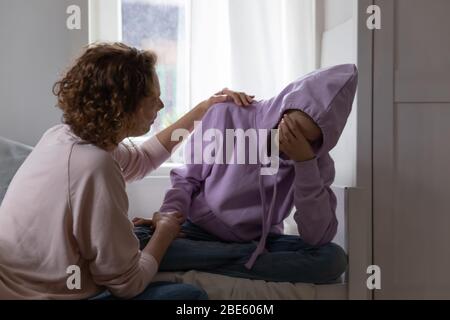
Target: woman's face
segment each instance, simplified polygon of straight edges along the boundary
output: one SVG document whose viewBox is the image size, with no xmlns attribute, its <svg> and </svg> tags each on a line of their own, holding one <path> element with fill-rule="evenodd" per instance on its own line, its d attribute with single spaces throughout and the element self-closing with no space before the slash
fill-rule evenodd
<svg viewBox="0 0 450 320">
<path fill-rule="evenodd" d="M 149 131 L 151 126 L 155 120 L 157 116 L 158 111 L 162 109 L 164 105 L 160 98 L 161 93 L 160 88 L 159 80 L 155 72 L 153 72 L 153 81 L 155 86 L 151 92 L 153 93 L 148 97 L 144 97 L 140 102 L 137 108 L 134 121 L 133 120 L 134 126 L 131 131 L 132 136 L 140 136 L 145 134 Z"/>
</svg>

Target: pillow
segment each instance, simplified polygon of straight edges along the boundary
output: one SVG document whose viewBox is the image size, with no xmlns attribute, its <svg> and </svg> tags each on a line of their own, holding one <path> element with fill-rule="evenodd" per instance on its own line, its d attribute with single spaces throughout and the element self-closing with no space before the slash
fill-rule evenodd
<svg viewBox="0 0 450 320">
<path fill-rule="evenodd" d="M 16 142 L 0 137 L 0 205 L 5 195 L 7 190 L 10 183 L 16 172 L 22 164 L 26 158 L 32 151 L 32 147 Z"/>
</svg>

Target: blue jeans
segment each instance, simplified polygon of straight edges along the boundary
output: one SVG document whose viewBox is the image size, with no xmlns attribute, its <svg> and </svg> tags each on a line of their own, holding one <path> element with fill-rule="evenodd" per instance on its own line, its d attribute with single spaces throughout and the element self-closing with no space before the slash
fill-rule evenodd
<svg viewBox="0 0 450 320">
<path fill-rule="evenodd" d="M 244 265 L 256 248 L 257 242 L 237 243 L 224 242 L 187 220 L 182 227 L 182 232 L 187 236 L 175 239 L 167 251 L 160 265 L 159 271 L 179 271 L 196 270 L 236 277 L 279 282 L 297 282 L 321 284 L 338 282 L 347 266 L 347 257 L 343 249 L 338 245 L 331 243 L 321 246 L 311 246 L 304 242 L 299 236 L 289 235 L 269 234 L 266 243 L 267 252 L 261 254 L 257 259 L 252 269 L 248 270 Z M 153 229 L 146 226 L 135 227 L 135 233 L 140 242 L 141 249 L 147 244 L 153 233 Z"/>
<path fill-rule="evenodd" d="M 133 298 L 132 300 L 207 300 L 208 298 L 206 292 L 201 289 L 188 284 L 179 283 L 163 282 L 155 282 L 149 284 L 145 290 L 140 294 Z M 105 291 L 100 294 L 94 297 L 88 300 L 120 300 L 120 298 L 114 297 L 109 291 Z"/>
</svg>

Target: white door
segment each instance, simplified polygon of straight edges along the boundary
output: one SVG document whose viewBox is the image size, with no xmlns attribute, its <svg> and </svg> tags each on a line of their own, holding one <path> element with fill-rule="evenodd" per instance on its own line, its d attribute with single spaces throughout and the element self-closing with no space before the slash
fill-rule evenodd
<svg viewBox="0 0 450 320">
<path fill-rule="evenodd" d="M 450 299 L 450 116 L 450 0 L 376 0 L 375 4 L 381 7 L 382 29 L 374 31 L 374 61 L 373 65 L 374 83 L 373 108 L 373 165 L 374 263 L 381 267 L 381 290 L 375 291 L 375 299 L 408 298 L 416 299 L 439 298 Z"/>
</svg>

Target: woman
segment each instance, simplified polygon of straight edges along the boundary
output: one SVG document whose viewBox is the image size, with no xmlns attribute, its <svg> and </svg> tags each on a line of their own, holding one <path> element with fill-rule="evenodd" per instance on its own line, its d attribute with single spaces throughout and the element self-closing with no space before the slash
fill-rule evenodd
<svg viewBox="0 0 450 320">
<path fill-rule="evenodd" d="M 162 299 L 204 299 L 207 295 L 199 289 L 184 284 L 154 283 L 149 285 L 168 246 L 178 235 L 184 216 L 174 213 L 157 214 L 154 218 L 155 233 L 151 241 L 140 252 L 137 238 L 133 233 L 133 226 L 127 218 L 128 202 L 124 182 L 141 178 L 164 162 L 178 142 L 170 140 L 172 131 L 181 128 L 192 130 L 194 121 L 200 119 L 212 104 L 232 100 L 239 105 L 250 105 L 253 97 L 225 89 L 199 104 L 175 123 L 137 147 L 132 148 L 120 143 L 124 138 L 146 134 L 163 105 L 161 100 L 159 82 L 155 71 L 156 55 L 149 51 L 140 51 L 122 43 L 93 45 L 87 49 L 60 81 L 55 84 L 54 91 L 65 122 L 48 130 L 16 174 L 0 207 L 0 298 L 13 299 L 83 299 L 95 296 L 107 289 L 101 297 L 114 298 Z"/>
</svg>

